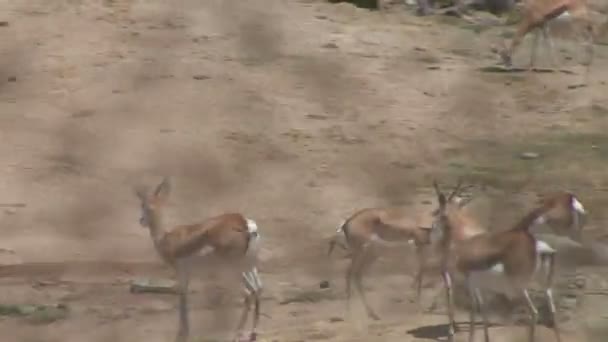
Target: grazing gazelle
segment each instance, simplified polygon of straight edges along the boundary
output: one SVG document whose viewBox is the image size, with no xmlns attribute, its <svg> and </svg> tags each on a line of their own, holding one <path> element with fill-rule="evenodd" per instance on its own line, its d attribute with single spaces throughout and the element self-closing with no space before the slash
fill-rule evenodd
<svg viewBox="0 0 608 342">
<path fill-rule="evenodd" d="M 517 291 L 526 299 L 531 317 L 529 329 L 529 341 L 533 341 L 538 313 L 528 293 L 528 286 L 542 268 L 546 268 L 547 273 L 543 285 L 553 319 L 556 338 L 560 342 L 560 336 L 555 317 L 555 308 L 552 291 L 555 251 L 546 243 L 535 238 L 529 231 L 530 227 L 536 224 L 547 222 L 550 217 L 556 217 L 556 212 L 567 213 L 577 212 L 584 213 L 584 208 L 572 193 L 559 193 L 544 199 L 540 206 L 530 212 L 513 227 L 505 231 L 496 231 L 479 234 L 465 240 L 454 240 L 455 234 L 462 229 L 459 222 L 446 197 L 439 189 L 436 181 L 434 185 L 438 199 L 439 205 L 435 227 L 443 232 L 440 244 L 442 256 L 442 271 L 447 296 L 448 316 L 450 321 L 449 332 L 449 341 L 453 341 L 454 332 L 456 327 L 453 314 L 452 273 L 456 271 L 463 275 L 471 298 L 471 306 L 469 340 L 473 342 L 475 313 L 477 309 L 481 311 L 483 321 L 485 342 L 489 342 L 488 324 L 480 289 L 482 280 L 486 275 L 503 277 L 508 288 Z M 562 210 L 564 205 L 571 210 Z"/>
<path fill-rule="evenodd" d="M 235 272 L 241 273 L 244 284 L 245 306 L 238 324 L 235 340 L 239 340 L 253 303 L 254 305 L 253 327 L 248 337 L 248 341 L 255 341 L 260 312 L 260 293 L 262 289 L 262 284 L 256 267 L 259 238 L 258 228 L 255 222 L 238 213 L 228 213 L 209 218 L 199 223 L 177 226 L 167 232 L 163 223 L 162 211 L 167 202 L 170 191 L 170 184 L 166 176 L 151 194 L 140 188 L 135 191 L 141 202 L 141 213 L 140 224 L 144 227 L 148 228 L 155 248 L 161 258 L 173 268 L 177 275 L 177 286 L 179 298 L 179 325 L 176 342 L 187 342 L 189 335 L 188 298 L 188 288 L 192 266 L 192 261 L 199 255 L 213 253 L 233 268 Z"/>
<path fill-rule="evenodd" d="M 420 297 L 422 277 L 425 267 L 424 263 L 427 249 L 430 243 L 430 237 L 431 227 L 417 225 L 405 211 L 403 207 L 389 207 L 385 208 L 367 208 L 357 211 L 341 224 L 329 244 L 328 256 L 330 255 L 336 244 L 341 244 L 344 249 L 349 248 L 351 261 L 345 273 L 346 281 L 347 304 L 350 308 L 351 284 L 354 283 L 357 294 L 363 303 L 369 317 L 378 321 L 378 316 L 368 303 L 362 285 L 362 275 L 378 257 L 375 247 L 396 246 L 414 243 L 416 247 L 418 262 L 418 270 L 413 283 L 416 288 L 417 296 L 415 300 L 419 301 Z M 343 234 L 347 247 L 338 241 Z"/>
<path fill-rule="evenodd" d="M 536 61 L 536 52 L 540 33 L 542 33 L 543 37 L 549 48 L 549 52 L 553 63 L 555 65 L 553 53 L 554 48 L 548 30 L 548 22 L 553 19 L 559 17 L 566 18 L 573 21 L 572 24 L 576 32 L 580 36 L 584 36 L 587 56 L 587 73 L 593 60 L 593 27 L 589 15 L 589 11 L 587 5 L 587 0 L 528 0 L 524 2 L 522 10 L 522 18 L 518 24 L 517 31 L 513 37 L 509 47 L 503 47 L 499 53 L 505 66 L 511 67 L 512 63 L 512 56 L 515 50 L 520 44 L 526 34 L 535 29 L 537 30 L 534 39 L 532 43 L 530 63 L 529 67 L 533 68 Z"/>
</svg>

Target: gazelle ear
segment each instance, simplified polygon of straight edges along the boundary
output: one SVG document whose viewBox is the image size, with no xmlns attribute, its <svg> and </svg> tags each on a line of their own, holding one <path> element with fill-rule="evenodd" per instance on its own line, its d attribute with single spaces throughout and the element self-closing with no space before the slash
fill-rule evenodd
<svg viewBox="0 0 608 342">
<path fill-rule="evenodd" d="M 154 196 L 159 199 L 163 200 L 167 199 L 170 193 L 171 187 L 169 177 L 165 176 L 162 181 L 157 187 L 154 192 Z"/>
<path fill-rule="evenodd" d="M 452 191 L 447 198 L 448 200 L 452 200 L 452 199 L 461 189 L 462 184 L 463 180 L 462 177 L 459 177 L 457 183 L 455 187 Z"/>
<path fill-rule="evenodd" d="M 145 201 L 147 196 L 147 190 L 145 187 L 141 186 L 136 186 L 133 188 L 133 192 L 137 198 L 138 197 L 141 201 Z"/>
<path fill-rule="evenodd" d="M 433 180 L 433 184 L 438 200 L 440 207 L 442 208 L 446 205 L 447 201 L 445 196 L 441 191 L 436 180 Z"/>
</svg>

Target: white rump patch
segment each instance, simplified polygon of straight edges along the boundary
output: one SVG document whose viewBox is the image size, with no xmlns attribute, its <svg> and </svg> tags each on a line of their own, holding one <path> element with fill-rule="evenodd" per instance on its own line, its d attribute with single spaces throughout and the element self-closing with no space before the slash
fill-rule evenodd
<svg viewBox="0 0 608 342">
<path fill-rule="evenodd" d="M 346 222 L 346 220 L 343 220 L 338 227 L 337 231 L 335 232 L 337 233 L 341 233 L 343 232 L 343 228 Z"/>
<path fill-rule="evenodd" d="M 575 197 L 573 197 L 572 204 L 573 209 L 578 212 L 582 214 L 585 214 L 585 210 L 581 202 Z"/>
<path fill-rule="evenodd" d="M 205 256 L 211 254 L 215 251 L 215 248 L 211 246 L 204 246 L 199 252 L 198 254 L 201 256 Z"/>
<path fill-rule="evenodd" d="M 501 263 L 497 263 L 489 269 L 490 272 L 500 274 L 504 273 L 504 265 Z"/>
<path fill-rule="evenodd" d="M 259 244 L 260 236 L 256 222 L 250 219 L 246 219 L 248 231 L 250 235 L 249 243 L 246 254 L 250 257 L 256 257 L 259 249 Z"/>
<path fill-rule="evenodd" d="M 546 217 L 545 219 L 544 215 L 542 215 L 538 217 L 534 220 L 534 224 L 540 225 L 545 223 L 546 221 Z"/>
<path fill-rule="evenodd" d="M 258 231 L 258 227 L 255 221 L 250 219 L 246 219 L 246 223 L 247 225 L 248 231 L 250 234 L 253 233 L 257 233 Z"/>
<path fill-rule="evenodd" d="M 549 244 L 543 241 L 539 240 L 537 240 L 536 243 L 536 247 L 537 253 L 541 254 L 554 253 L 556 252 L 556 250 L 552 248 Z"/>
</svg>

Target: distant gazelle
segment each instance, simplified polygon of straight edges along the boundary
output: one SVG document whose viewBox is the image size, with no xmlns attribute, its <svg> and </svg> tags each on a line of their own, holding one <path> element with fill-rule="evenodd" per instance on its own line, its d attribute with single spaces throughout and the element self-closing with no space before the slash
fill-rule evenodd
<svg viewBox="0 0 608 342">
<path fill-rule="evenodd" d="M 475 311 L 480 310 L 483 321 L 485 342 L 489 341 L 488 323 L 479 283 L 485 275 L 503 277 L 507 287 L 518 292 L 526 299 L 531 317 L 529 328 L 529 342 L 534 340 L 538 311 L 529 296 L 528 287 L 539 271 L 546 271 L 543 285 L 554 323 L 554 330 L 557 341 L 561 340 L 555 317 L 556 310 L 552 290 L 555 255 L 556 251 L 546 243 L 535 238 L 529 231 L 532 225 L 548 222 L 552 218 L 562 218 L 566 215 L 585 213 L 582 205 L 574 195 L 568 192 L 560 192 L 544 198 L 538 207 L 531 211 L 509 230 L 489 232 L 475 235 L 466 239 L 454 239 L 462 228 L 457 209 L 453 209 L 435 181 L 434 186 L 437 194 L 439 206 L 435 227 L 443 232 L 440 244 L 443 277 L 446 290 L 449 322 L 449 341 L 453 341 L 453 337 L 456 329 L 453 310 L 452 280 L 454 271 L 464 275 L 465 281 L 471 300 L 471 308 L 469 338 L 470 342 L 474 340 L 474 331 Z"/>
<path fill-rule="evenodd" d="M 260 294 L 263 286 L 256 267 L 257 261 L 258 244 L 260 237 L 256 223 L 238 213 L 228 213 L 209 218 L 198 223 L 177 226 L 170 230 L 165 230 L 162 213 L 163 208 L 166 204 L 170 193 L 170 186 L 169 179 L 165 177 L 151 194 L 141 188 L 136 190 L 136 194 L 141 202 L 141 213 L 140 224 L 144 227 L 148 228 L 155 248 L 161 258 L 173 268 L 177 275 L 179 302 L 179 325 L 176 342 L 187 342 L 189 337 L 188 289 L 191 271 L 193 266 L 192 261 L 199 255 L 213 253 L 232 267 L 232 271 L 241 273 L 244 285 L 245 306 L 237 326 L 235 341 L 239 341 L 252 304 L 254 305 L 253 327 L 247 338 L 248 341 L 255 341 L 260 313 Z"/>
<path fill-rule="evenodd" d="M 518 24 L 517 29 L 508 47 L 503 46 L 499 53 L 505 66 L 511 67 L 512 63 L 512 56 L 517 47 L 520 45 L 527 33 L 536 30 L 534 40 L 532 43 L 529 68 L 533 68 L 535 64 L 537 47 L 541 32 L 548 47 L 548 52 L 555 67 L 555 62 L 553 54 L 553 44 L 548 29 L 548 22 L 555 18 L 560 17 L 570 20 L 572 27 L 577 35 L 584 38 L 584 45 L 588 60 L 584 62 L 587 66 L 587 74 L 593 59 L 594 29 L 590 18 L 587 0 L 528 0 L 523 2 L 522 17 Z"/>
</svg>

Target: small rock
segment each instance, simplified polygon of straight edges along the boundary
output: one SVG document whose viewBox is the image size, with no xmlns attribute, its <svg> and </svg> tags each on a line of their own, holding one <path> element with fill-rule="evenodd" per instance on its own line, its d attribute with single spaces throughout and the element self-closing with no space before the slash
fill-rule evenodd
<svg viewBox="0 0 608 342">
<path fill-rule="evenodd" d="M 526 160 L 538 159 L 540 156 L 540 154 L 535 152 L 524 152 L 520 154 L 520 158 Z"/>
<path fill-rule="evenodd" d="M 586 279 L 584 278 L 578 278 L 574 281 L 574 285 L 579 289 L 581 289 L 585 288 L 586 283 Z"/>
<path fill-rule="evenodd" d="M 568 85 L 567 88 L 570 89 L 575 89 L 587 87 L 586 86 L 585 84 L 571 84 L 573 85 Z"/>
<path fill-rule="evenodd" d="M 338 49 L 338 45 L 332 42 L 328 43 L 325 44 L 321 46 L 324 48 Z"/>
<path fill-rule="evenodd" d="M 442 68 L 439 66 L 427 66 L 427 69 L 430 70 L 438 70 Z"/>
<path fill-rule="evenodd" d="M 17 81 L 17 77 L 15 76 L 9 76 L 7 79 L 8 82 L 15 82 Z"/>
<path fill-rule="evenodd" d="M 325 280 L 320 282 L 319 287 L 322 289 L 327 289 L 331 286 L 330 285 L 329 281 Z"/>
<path fill-rule="evenodd" d="M 0 21 L 0 27 L 7 27 L 9 26 L 9 22 L 7 21 Z"/>
<path fill-rule="evenodd" d="M 344 321 L 344 319 L 339 317 L 331 317 L 329 320 L 329 322 L 333 323 L 342 322 Z"/>
<path fill-rule="evenodd" d="M 198 80 L 206 80 L 211 78 L 210 76 L 204 75 L 195 75 L 194 74 L 193 79 Z"/>
</svg>

